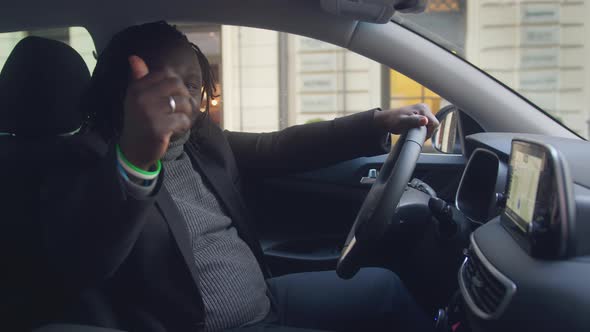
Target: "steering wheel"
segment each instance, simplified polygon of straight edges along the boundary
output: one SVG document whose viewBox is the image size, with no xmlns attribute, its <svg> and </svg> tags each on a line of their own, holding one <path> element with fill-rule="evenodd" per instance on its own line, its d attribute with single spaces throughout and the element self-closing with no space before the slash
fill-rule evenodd
<svg viewBox="0 0 590 332">
<path fill-rule="evenodd" d="M 337 264 L 336 272 L 342 279 L 350 279 L 359 271 L 365 256 L 373 245 L 379 241 L 387 230 L 398 225 L 400 220 L 396 213 L 399 202 L 413 173 L 424 143 L 427 131 L 426 126 L 411 129 L 401 136 L 389 154 L 381 169 L 379 174 L 366 197 L 358 213 L 355 221 L 348 235 Z"/>
</svg>

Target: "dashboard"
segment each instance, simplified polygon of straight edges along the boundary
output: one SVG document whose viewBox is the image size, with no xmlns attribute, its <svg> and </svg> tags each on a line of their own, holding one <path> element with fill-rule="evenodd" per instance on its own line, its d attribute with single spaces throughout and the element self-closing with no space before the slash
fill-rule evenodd
<svg viewBox="0 0 590 332">
<path fill-rule="evenodd" d="M 458 274 L 458 280 L 469 324 L 474 331 L 586 331 L 590 329 L 590 145 L 587 141 L 535 135 L 504 133 L 480 133 L 465 137 L 465 151 L 469 158 L 457 192 L 455 206 L 469 221 L 480 226 L 471 234 L 470 244 Z"/>
</svg>

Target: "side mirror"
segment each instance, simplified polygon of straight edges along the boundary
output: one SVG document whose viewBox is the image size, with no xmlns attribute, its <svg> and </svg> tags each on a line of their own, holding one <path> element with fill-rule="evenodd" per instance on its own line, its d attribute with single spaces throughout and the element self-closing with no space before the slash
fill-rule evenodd
<svg viewBox="0 0 590 332">
<path fill-rule="evenodd" d="M 431 139 L 433 148 L 439 152 L 447 154 L 460 154 L 461 152 L 460 140 L 458 138 L 459 111 L 454 105 L 450 105 L 441 109 L 436 115 L 441 125 L 433 132 Z"/>
</svg>

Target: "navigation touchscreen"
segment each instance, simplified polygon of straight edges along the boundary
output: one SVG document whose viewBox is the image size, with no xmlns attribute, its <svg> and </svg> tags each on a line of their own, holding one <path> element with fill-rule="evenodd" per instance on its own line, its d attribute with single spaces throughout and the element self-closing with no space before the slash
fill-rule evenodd
<svg viewBox="0 0 590 332">
<path fill-rule="evenodd" d="M 506 213 L 519 227 L 522 231 L 527 232 L 536 214 L 537 208 L 544 199 L 543 187 L 540 183 L 545 169 L 546 159 L 545 151 L 534 146 L 523 142 L 514 142 L 513 144 L 509 170 L 508 198 L 506 204 Z"/>
<path fill-rule="evenodd" d="M 512 140 L 512 151 L 510 157 L 508 175 L 507 198 L 504 212 L 501 217 L 501 221 L 504 226 L 522 247 L 531 255 L 535 257 L 546 258 L 562 257 L 567 254 L 568 228 L 575 212 L 572 204 L 570 182 L 566 172 L 565 162 L 558 151 L 550 145 L 523 139 Z"/>
</svg>

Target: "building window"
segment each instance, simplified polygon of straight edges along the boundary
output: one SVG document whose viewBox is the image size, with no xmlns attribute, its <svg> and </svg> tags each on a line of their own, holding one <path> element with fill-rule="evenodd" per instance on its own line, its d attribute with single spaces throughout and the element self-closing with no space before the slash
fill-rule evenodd
<svg viewBox="0 0 590 332">
<path fill-rule="evenodd" d="M 343 48 L 311 38 L 268 30 L 236 26 L 204 25 L 178 25 L 192 42 L 199 46 L 212 65 L 218 82 L 218 97 L 210 105 L 212 119 L 225 129 L 234 131 L 257 132 L 275 131 L 289 126 L 332 119 L 377 107 L 386 108 L 395 108 L 417 103 L 427 103 L 435 113 L 444 101 L 435 93 L 407 77 L 374 61 Z"/>
</svg>

